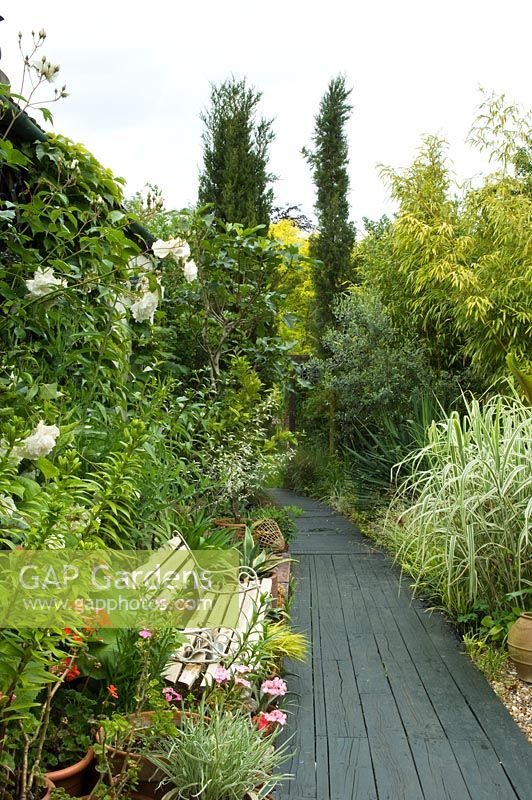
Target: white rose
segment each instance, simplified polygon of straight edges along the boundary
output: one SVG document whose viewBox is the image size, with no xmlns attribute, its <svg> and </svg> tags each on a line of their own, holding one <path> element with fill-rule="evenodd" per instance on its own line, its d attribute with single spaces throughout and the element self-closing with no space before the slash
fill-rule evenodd
<svg viewBox="0 0 532 800">
<path fill-rule="evenodd" d="M 187 282 L 192 282 L 196 280 L 198 273 L 198 269 L 196 263 L 192 260 L 190 260 L 185 263 L 184 270 L 184 276 Z"/>
<path fill-rule="evenodd" d="M 141 254 L 134 257 L 129 260 L 127 265 L 129 270 L 137 272 L 142 271 L 149 270 L 153 269 L 154 265 L 152 260 L 144 254 Z"/>
<path fill-rule="evenodd" d="M 190 255 L 190 248 L 187 242 L 178 238 L 171 239 L 166 242 L 160 239 L 153 243 L 152 248 L 153 253 L 158 259 L 162 259 L 169 255 L 170 255 L 176 259 L 181 258 L 187 259 Z"/>
<path fill-rule="evenodd" d="M 0 514 L 11 517 L 17 510 L 15 503 L 12 498 L 6 495 L 2 494 L 0 497 Z"/>
<path fill-rule="evenodd" d="M 29 295 L 33 297 L 43 297 L 52 292 L 59 286 L 63 287 L 66 286 L 66 281 L 55 277 L 53 269 L 49 267 L 45 269 L 39 268 L 35 271 L 33 279 L 26 280 L 25 282 L 29 291 Z"/>
<path fill-rule="evenodd" d="M 17 457 L 35 460 L 48 455 L 53 449 L 56 443 L 56 440 L 60 433 L 59 429 L 56 425 L 48 426 L 41 420 L 32 434 L 22 441 L 21 445 L 13 448 L 13 454 Z"/>
<path fill-rule="evenodd" d="M 151 292 L 147 291 L 136 302 L 132 303 L 130 308 L 133 318 L 138 322 L 142 322 L 148 320 L 153 324 L 155 311 L 156 311 L 159 303 L 159 291 Z"/>
</svg>

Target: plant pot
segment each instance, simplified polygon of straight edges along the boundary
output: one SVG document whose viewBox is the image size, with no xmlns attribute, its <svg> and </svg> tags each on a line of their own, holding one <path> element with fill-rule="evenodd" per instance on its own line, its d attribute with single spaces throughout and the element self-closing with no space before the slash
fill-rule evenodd
<svg viewBox="0 0 532 800">
<path fill-rule="evenodd" d="M 157 787 L 162 777 L 161 773 L 150 761 L 146 756 L 131 751 L 127 752 L 106 744 L 104 744 L 113 774 L 118 774 L 122 770 L 126 757 L 130 763 L 138 765 L 139 769 L 138 776 L 140 794 L 151 799 L 160 797 L 162 793 L 157 791 Z M 138 715 L 131 715 L 132 722 L 140 716 L 146 723 L 145 727 L 149 726 L 150 720 L 156 712 L 146 711 Z M 172 718 L 178 727 L 182 717 L 182 712 L 176 710 Z M 97 733 L 96 738 L 100 744 L 103 740 L 103 732 L 101 728 Z M 191 712 L 185 712 L 187 717 L 197 718 L 199 716 Z"/>
<path fill-rule="evenodd" d="M 94 750 L 90 747 L 85 757 L 75 764 L 60 770 L 50 771 L 46 773 L 46 777 L 52 782 L 57 789 L 62 788 L 69 794 L 74 797 L 79 797 L 90 788 L 87 784 L 88 776 L 90 770 L 94 759 Z"/>
<path fill-rule="evenodd" d="M 508 647 L 510 656 L 515 665 L 519 678 L 525 682 L 532 683 L 532 612 L 523 612 L 510 629 L 508 636 Z"/>
</svg>

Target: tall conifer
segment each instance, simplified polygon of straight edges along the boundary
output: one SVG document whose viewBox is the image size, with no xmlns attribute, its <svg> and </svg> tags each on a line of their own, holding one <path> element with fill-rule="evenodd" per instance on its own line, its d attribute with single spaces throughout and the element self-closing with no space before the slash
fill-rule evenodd
<svg viewBox="0 0 532 800">
<path fill-rule="evenodd" d="M 321 101 L 319 112 L 316 116 L 312 150 L 304 149 L 304 154 L 311 167 L 316 190 L 316 201 L 315 208 L 318 224 L 318 234 L 312 238 L 310 248 L 311 255 L 320 261 L 313 270 L 313 279 L 315 291 L 315 312 L 314 323 L 316 337 L 319 341 L 324 330 L 333 323 L 334 299 L 342 290 L 351 273 L 352 253 L 355 240 L 355 227 L 349 220 L 349 209 L 348 144 L 345 127 L 352 109 L 348 101 L 351 91 L 346 88 L 344 76 L 338 76 L 332 79 Z"/>
<path fill-rule="evenodd" d="M 262 95 L 246 85 L 245 79 L 238 81 L 232 78 L 217 86 L 212 86 L 210 108 L 204 111 L 201 117 L 205 125 L 203 136 L 203 167 L 199 182 L 199 204 L 213 203 L 215 215 L 224 221 L 241 223 L 246 227 L 269 225 L 273 196 L 271 185 L 273 177 L 268 171 L 268 148 L 273 139 L 272 121 L 263 118 L 257 119 L 257 108 Z"/>
</svg>

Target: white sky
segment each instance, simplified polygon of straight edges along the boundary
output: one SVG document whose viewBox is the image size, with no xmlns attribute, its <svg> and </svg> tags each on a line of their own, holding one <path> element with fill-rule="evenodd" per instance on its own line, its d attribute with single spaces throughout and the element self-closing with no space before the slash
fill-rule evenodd
<svg viewBox="0 0 532 800">
<path fill-rule="evenodd" d="M 263 114 L 275 117 L 276 140 L 271 151 L 271 169 L 280 177 L 275 189 L 280 202 L 301 203 L 306 213 L 312 213 L 314 194 L 308 166 L 300 154 L 301 146 L 309 145 L 319 101 L 331 77 L 343 71 L 352 90 L 353 115 L 349 125 L 352 217 L 358 221 L 363 216 L 375 218 L 392 209 L 376 167 L 379 162 L 402 168 L 410 163 L 424 133 L 443 134 L 449 141 L 457 178 L 466 179 L 485 169 L 485 160 L 464 144 L 480 98 L 479 85 L 502 92 L 525 106 L 532 107 L 532 85 L 530 69 L 532 6 L 530 0 L 370 0 L 361 2 L 282 0 L 199 0 L 191 1 L 79 0 L 4 0 L 0 28 L 2 67 L 16 87 L 21 62 L 17 52 L 17 31 L 27 34 L 44 26 L 48 36 L 41 53 L 62 66 L 56 85 L 66 83 L 70 96 L 53 107 L 56 131 L 85 144 L 107 167 L 128 180 L 128 194 L 151 182 L 161 185 L 168 206 L 179 207 L 195 202 L 201 155 L 201 110 L 208 102 L 211 82 L 219 82 L 230 75 L 244 76 L 263 93 Z"/>
</svg>

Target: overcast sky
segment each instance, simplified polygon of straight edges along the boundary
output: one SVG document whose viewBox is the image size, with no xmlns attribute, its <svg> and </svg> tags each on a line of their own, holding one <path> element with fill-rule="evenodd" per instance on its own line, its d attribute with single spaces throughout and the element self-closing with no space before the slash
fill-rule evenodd
<svg viewBox="0 0 532 800">
<path fill-rule="evenodd" d="M 505 93 L 526 107 L 532 107 L 531 44 L 532 1 L 528 0 L 371 0 L 367 2 L 279 0 L 194 0 L 150 0 L 93 0 L 89 3 L 72 0 L 3 0 L 0 30 L 3 70 L 10 76 L 15 90 L 20 68 L 16 37 L 44 27 L 48 35 L 42 53 L 62 68 L 56 84 L 66 83 L 71 96 L 54 106 L 55 130 L 86 145 L 105 165 L 128 180 L 128 194 L 142 188 L 147 181 L 161 185 L 168 206 L 179 207 L 195 202 L 201 155 L 201 110 L 208 102 L 211 82 L 219 82 L 232 74 L 243 77 L 263 93 L 263 114 L 275 118 L 276 139 L 271 151 L 271 168 L 278 176 L 276 191 L 279 202 L 300 203 L 307 214 L 313 210 L 314 194 L 308 166 L 300 154 L 301 146 L 309 145 L 319 101 L 331 77 L 342 71 L 352 89 L 353 114 L 349 126 L 352 217 L 358 221 L 363 216 L 374 218 L 393 210 L 376 166 L 381 163 L 400 168 L 409 165 L 424 133 L 441 134 L 448 139 L 457 177 L 461 180 L 485 170 L 485 160 L 464 144 L 480 98 L 478 86 Z"/>
</svg>

